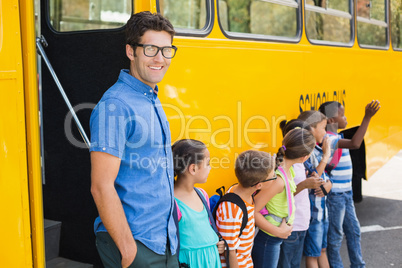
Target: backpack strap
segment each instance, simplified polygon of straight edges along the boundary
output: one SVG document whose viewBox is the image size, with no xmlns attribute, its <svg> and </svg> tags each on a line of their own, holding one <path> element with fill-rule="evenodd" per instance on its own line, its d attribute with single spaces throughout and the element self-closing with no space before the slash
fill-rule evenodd
<svg viewBox="0 0 402 268">
<path fill-rule="evenodd" d="M 293 212 L 292 195 L 292 193 L 290 187 L 289 181 L 286 173 L 282 167 L 280 165 L 278 168 L 279 171 L 283 176 L 285 183 L 286 194 L 287 198 L 288 212 L 288 217 L 286 217 L 286 222 L 288 222 Z"/>
<path fill-rule="evenodd" d="M 216 226 L 215 219 L 212 215 L 211 211 L 210 211 L 208 202 L 207 201 L 207 197 L 205 196 L 206 192 L 201 189 L 194 187 L 194 189 L 200 198 L 207 212 L 211 226 L 214 230 L 218 236 L 220 241 L 224 241 L 226 250 L 225 251 L 225 257 L 227 265 L 228 268 L 230 268 L 229 259 L 229 248 L 227 242 L 223 238 L 219 232 Z"/>
<path fill-rule="evenodd" d="M 176 252 L 177 259 L 179 258 L 180 246 L 180 240 L 179 229 L 179 225 L 178 208 L 179 210 L 176 200 L 174 200 L 173 217 L 176 228 L 176 232 L 178 243 L 177 249 Z"/>
<path fill-rule="evenodd" d="M 248 213 L 247 208 L 244 202 L 241 198 L 241 197 L 234 193 L 228 193 L 224 195 L 217 203 L 212 214 L 213 214 L 214 219 L 216 220 L 216 212 L 220 203 L 225 202 L 230 202 L 235 204 L 238 206 L 239 206 L 243 213 L 242 224 L 240 230 L 239 237 L 241 236 L 243 231 L 247 225 L 248 219 Z"/>
<path fill-rule="evenodd" d="M 336 167 L 339 163 L 340 159 L 342 155 L 342 148 L 340 148 L 338 147 L 335 151 L 330 162 L 330 163 L 327 164 L 325 170 L 328 173 L 326 174 L 330 174 L 331 171 L 336 168 Z M 337 136 L 336 135 L 338 134 L 332 133 L 334 132 L 326 131 L 331 135 Z"/>
</svg>

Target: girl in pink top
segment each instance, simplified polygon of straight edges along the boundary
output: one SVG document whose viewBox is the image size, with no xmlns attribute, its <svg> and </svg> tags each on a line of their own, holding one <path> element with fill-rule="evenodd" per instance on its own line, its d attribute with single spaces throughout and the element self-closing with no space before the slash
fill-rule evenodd
<svg viewBox="0 0 402 268">
<path fill-rule="evenodd" d="M 296 208 L 295 213 L 295 218 L 293 224 L 293 230 L 290 236 L 286 239 L 284 239 L 282 244 L 278 266 L 280 268 L 296 268 L 300 267 L 302 256 L 305 235 L 309 226 L 310 216 L 310 203 L 307 189 L 312 188 L 318 188 L 324 181 L 315 173 L 310 177 L 306 179 L 306 172 L 303 163 L 298 163 L 293 165 L 293 167 L 295 174 L 294 181 L 297 186 L 294 199 Z M 290 130 L 301 128 L 311 131 L 310 127 L 301 120 L 296 119 L 286 122 L 286 120 L 279 123 L 284 137 Z"/>
</svg>

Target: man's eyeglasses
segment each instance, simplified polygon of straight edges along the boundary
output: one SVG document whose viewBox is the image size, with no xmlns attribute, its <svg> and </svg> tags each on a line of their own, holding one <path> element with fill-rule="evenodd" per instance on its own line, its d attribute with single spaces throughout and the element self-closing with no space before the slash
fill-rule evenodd
<svg viewBox="0 0 402 268">
<path fill-rule="evenodd" d="M 276 180 L 277 178 L 276 174 L 275 173 L 274 177 L 265 179 L 259 182 L 258 182 L 251 186 L 252 187 L 256 186 L 257 184 L 262 183 L 273 180 Z"/>
<path fill-rule="evenodd" d="M 143 51 L 145 56 L 149 57 L 153 57 L 157 55 L 160 50 L 161 52 L 163 57 L 167 58 L 168 59 L 172 59 L 175 55 L 178 48 L 177 47 L 172 45 L 172 46 L 159 47 L 154 45 L 144 44 L 134 44 L 131 46 L 136 47 L 143 47 Z"/>
</svg>

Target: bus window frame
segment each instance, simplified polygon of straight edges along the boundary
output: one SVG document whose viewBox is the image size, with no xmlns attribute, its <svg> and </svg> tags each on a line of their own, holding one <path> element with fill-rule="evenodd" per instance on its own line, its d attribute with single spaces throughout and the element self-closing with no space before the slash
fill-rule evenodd
<svg viewBox="0 0 402 268">
<path fill-rule="evenodd" d="M 356 12 L 356 37 L 359 48 L 363 49 L 382 50 L 386 51 L 389 50 L 390 46 L 391 29 L 390 28 L 390 10 L 389 1 L 384 1 L 385 3 L 384 7 L 385 11 L 385 20 L 381 21 L 373 19 L 366 19 L 362 17 L 358 17 L 357 14 L 357 9 Z M 383 22 L 387 24 L 386 37 L 386 45 L 382 47 L 382 46 L 367 45 L 361 44 L 360 43 L 358 39 L 357 30 L 357 26 L 358 20 L 362 21 L 369 20 L 367 21 Z"/>
<path fill-rule="evenodd" d="M 350 41 L 347 43 L 337 42 L 324 40 L 320 40 L 310 39 L 307 33 L 306 28 L 307 23 L 306 20 L 306 1 L 304 1 L 304 5 L 303 8 L 305 31 L 306 37 L 310 44 L 315 45 L 325 46 L 338 47 L 343 47 L 350 48 L 354 46 L 356 32 L 354 20 L 355 17 L 354 0 L 348 0 L 349 4 L 349 10 L 352 12 L 346 14 L 350 15 L 350 28 L 351 32 L 350 37 Z M 308 11 L 311 11 L 328 15 L 332 15 L 331 13 L 335 14 L 337 13 L 341 14 L 342 13 L 346 13 L 346 12 L 329 8 L 323 8 L 310 5 L 309 6 L 313 7 Z M 315 10 L 313 9 L 319 10 L 323 11 L 321 12 L 313 11 Z"/>
<path fill-rule="evenodd" d="M 393 50 L 391 51 L 395 51 L 402 52 L 402 46 L 401 48 L 395 47 L 394 46 L 392 42 L 392 28 L 391 21 L 392 15 L 391 6 L 391 2 L 392 0 L 388 1 L 387 0 L 387 4 L 389 4 L 389 8 L 387 10 L 389 11 L 388 20 L 388 27 L 389 39 L 388 37 L 389 47 Z M 402 11 L 400 14 L 402 15 Z M 392 43 L 392 46 L 391 44 Z"/>
<path fill-rule="evenodd" d="M 224 36 L 228 39 L 240 40 L 257 41 L 270 41 L 286 43 L 291 43 L 298 44 L 301 40 L 303 29 L 303 23 L 301 10 L 302 6 L 302 0 L 296 0 L 298 12 L 297 13 L 297 32 L 296 36 L 292 38 L 281 36 L 266 35 L 247 33 L 240 33 L 225 31 L 221 23 L 219 11 L 219 0 L 216 0 L 217 10 L 218 10 L 217 14 L 217 18 L 218 24 Z M 277 1 L 273 0 L 271 1 L 266 1 L 271 3 L 276 2 L 280 2 L 281 0 Z"/>
<path fill-rule="evenodd" d="M 51 22 L 50 13 L 50 1 L 52 0 L 45 0 L 45 5 L 44 3 L 45 9 L 46 22 L 48 25 L 50 30 L 55 33 L 58 34 L 63 35 L 78 34 L 92 32 L 90 33 L 105 32 L 112 32 L 116 31 L 117 32 L 125 29 L 127 24 L 127 22 L 122 25 L 122 26 L 117 28 L 99 29 L 77 30 L 79 31 L 62 31 L 56 30 L 53 26 Z M 133 1 L 131 1 L 132 5 L 131 6 L 131 14 L 130 16 L 135 13 Z"/>
<path fill-rule="evenodd" d="M 178 28 L 174 27 L 175 32 L 175 36 L 187 36 L 200 37 L 204 37 L 208 36 L 211 32 L 214 24 L 214 16 L 211 14 L 214 14 L 214 9 L 213 0 L 201 0 L 206 2 L 206 23 L 203 28 L 199 29 L 192 29 Z M 161 12 L 160 5 L 160 1 L 156 0 L 156 7 L 157 13 L 161 14 L 163 16 Z"/>
</svg>

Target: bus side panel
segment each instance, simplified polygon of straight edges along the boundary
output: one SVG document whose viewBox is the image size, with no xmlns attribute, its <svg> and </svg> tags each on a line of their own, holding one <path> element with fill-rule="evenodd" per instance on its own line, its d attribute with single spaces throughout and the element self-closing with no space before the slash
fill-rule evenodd
<svg viewBox="0 0 402 268">
<path fill-rule="evenodd" d="M 32 257 L 30 219 L 28 192 L 26 143 L 25 132 L 24 97 L 21 46 L 21 40 L 19 16 L 19 1 L 0 1 L 0 113 L 1 117 L 0 124 L 0 209 L 2 216 L 0 223 L 0 235 L 1 239 L 0 254 L 0 267 L 32 267 Z"/>
</svg>

